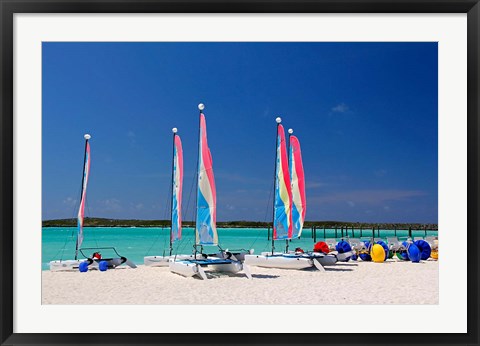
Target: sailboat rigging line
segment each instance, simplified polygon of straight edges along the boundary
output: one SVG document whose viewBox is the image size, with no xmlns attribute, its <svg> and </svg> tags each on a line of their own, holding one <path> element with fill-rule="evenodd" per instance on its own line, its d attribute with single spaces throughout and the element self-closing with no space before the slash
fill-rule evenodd
<svg viewBox="0 0 480 346">
<path fill-rule="evenodd" d="M 195 185 L 196 177 L 198 177 L 194 174 L 192 179 L 191 186 L 189 194 L 185 208 L 182 202 L 182 215 L 186 216 L 188 214 L 193 188 L 196 184 Z M 182 237 L 179 242 L 177 246 L 177 251 L 175 252 L 176 254 L 184 250 L 186 244 L 191 244 L 188 242 L 189 238 L 189 237 L 186 232 L 182 232 Z M 193 228 L 194 244 L 195 242 L 195 215 L 193 218 Z M 198 167 L 198 162 L 197 165 Z"/>
<path fill-rule="evenodd" d="M 196 175 L 194 175 L 192 179 L 191 186 L 187 203 L 185 208 L 182 203 L 182 215 L 186 215 L 185 216 L 188 214 L 191 197 L 194 185 L 195 185 L 196 177 Z M 195 222 L 195 216 L 193 219 L 193 222 Z M 195 227 L 194 229 L 194 236 L 195 234 Z M 182 238 L 183 240 L 183 237 Z"/>
<path fill-rule="evenodd" d="M 97 228 L 93 227 L 92 234 L 93 234 L 93 238 L 97 247 L 99 247 L 96 236 L 96 229 Z M 87 207 L 87 211 L 88 215 L 92 215 L 89 208 L 88 200 L 86 197 L 85 202 L 85 206 Z"/>
<path fill-rule="evenodd" d="M 183 236 L 182 234 L 182 238 L 177 242 L 178 244 L 175 253 L 175 255 L 179 253 L 182 253 L 186 245 L 190 245 L 190 235 Z M 186 233 L 187 232 L 183 233 L 186 234 Z"/>
<path fill-rule="evenodd" d="M 272 196 L 272 189 L 270 185 L 269 190 L 270 191 L 269 196 L 267 202 L 265 215 L 264 220 L 265 223 L 267 219 L 267 215 L 269 210 L 270 200 Z M 258 232 L 256 237 L 248 248 L 248 249 L 252 249 L 255 243 L 256 243 L 260 236 L 260 232 L 259 234 Z M 265 250 L 267 245 L 265 245 L 263 249 L 264 250 Z"/>
<path fill-rule="evenodd" d="M 275 145 L 275 155 L 274 176 L 274 191 L 276 190 L 278 182 L 277 181 L 277 168 L 278 154 L 277 147 L 278 135 L 279 127 L 281 120 L 277 122 L 277 127 Z M 274 253 L 275 246 L 274 241 L 274 230 L 275 224 L 274 226 L 275 214 L 275 198 L 273 198 L 273 202 L 272 223 L 272 256 Z"/>
<path fill-rule="evenodd" d="M 185 216 L 188 214 L 190 201 L 191 200 L 191 196 L 193 189 L 195 181 L 195 175 L 192 180 L 191 187 L 189 194 L 189 196 L 187 202 L 186 207 L 183 207 L 183 204 L 182 207 L 182 215 L 186 215 Z"/>
<path fill-rule="evenodd" d="M 68 237 L 65 236 L 65 241 L 62 248 L 59 250 L 57 252 L 50 260 L 50 261 L 55 260 L 56 257 L 57 259 L 58 254 L 61 252 L 60 260 L 63 260 L 63 257 L 67 242 L 68 242 Z"/>
<path fill-rule="evenodd" d="M 269 196 L 267 201 L 266 214 L 265 212 L 264 222 L 268 221 L 267 220 L 267 215 L 269 210 L 270 202 L 270 201 L 272 197 L 272 192 L 274 188 L 274 182 L 271 184 L 273 185 L 273 189 L 272 189 L 271 185 L 269 189 L 270 191 Z"/>
<path fill-rule="evenodd" d="M 80 202 L 81 203 L 83 195 L 84 184 L 85 174 L 86 156 L 87 150 L 88 140 L 86 137 L 85 141 L 84 156 L 83 162 L 82 177 L 81 187 Z M 76 243 L 75 256 L 75 260 L 79 259 L 78 258 L 78 233 L 77 236 Z"/>
<path fill-rule="evenodd" d="M 170 196 L 173 196 L 173 185 L 175 184 L 174 179 L 175 156 L 175 140 L 176 134 L 177 133 L 173 132 L 172 151 L 172 159 L 171 180 L 170 184 L 171 188 L 171 191 Z M 173 240 L 172 242 L 173 235 L 173 202 L 171 199 L 170 213 L 170 217 L 171 223 L 170 227 L 169 240 L 169 253 L 170 257 L 172 255 L 173 247 Z"/>
<path fill-rule="evenodd" d="M 288 151 L 286 152 L 290 152 L 291 148 L 290 150 L 291 142 L 291 132 L 289 130 L 289 140 L 288 144 L 289 142 Z M 289 239 L 286 239 L 286 242 L 285 253 L 288 253 L 289 245 Z M 290 203 L 292 203 L 291 206 L 293 205 L 293 201 Z M 291 169 L 293 169 L 292 167 Z"/>
<path fill-rule="evenodd" d="M 195 199 L 194 218 L 194 257 L 195 259 L 197 254 L 196 233 L 196 229 L 197 210 L 198 188 L 199 166 L 200 155 L 201 129 L 201 121 L 202 109 L 199 109 L 199 116 L 198 137 L 198 144 L 199 142 L 197 154 L 196 172 L 195 185 L 195 189 L 197 192 L 195 195 Z"/>
<path fill-rule="evenodd" d="M 163 222 L 159 227 L 161 230 L 161 232 L 156 232 L 156 237 L 155 237 L 146 254 L 149 254 L 152 249 L 157 243 L 157 242 L 162 234 L 163 235 L 164 226 Z M 170 192 L 169 190 L 169 194 L 167 194 L 164 210 L 163 217 L 165 220 L 168 212 L 169 200 L 169 195 L 171 194 L 171 190 Z M 164 236 L 163 239 L 163 248 L 165 248 L 166 240 Z M 170 191 L 171 189 L 171 185 L 170 187 Z"/>
<path fill-rule="evenodd" d="M 169 192 L 167 195 L 167 199 L 165 205 L 164 211 L 164 215 L 163 219 L 166 220 L 169 207 L 171 210 L 171 201 L 170 196 L 172 195 L 173 189 L 172 184 L 170 184 Z M 166 239 L 167 238 L 163 237 L 163 249 L 165 249 L 166 245 Z M 162 232 L 161 232 L 163 235 L 163 231 L 165 227 L 165 225 L 166 224 L 162 223 L 161 228 Z M 171 237 L 171 231 L 170 229 L 169 237 Z"/>
<path fill-rule="evenodd" d="M 66 229 L 67 233 L 64 238 L 65 240 L 62 248 L 60 248 L 58 252 L 56 254 L 51 260 L 54 260 L 61 251 L 60 261 L 61 260 L 63 260 L 63 257 L 68 241 L 73 239 L 74 237 L 75 228 L 72 228 L 71 233 L 70 231 L 70 236 L 68 236 L 68 229 L 67 231 Z M 77 210 L 79 206 L 79 204 L 78 206 L 75 200 L 73 205 L 72 210 L 70 214 L 71 215 L 73 220 L 75 220 L 75 210 Z"/>
</svg>

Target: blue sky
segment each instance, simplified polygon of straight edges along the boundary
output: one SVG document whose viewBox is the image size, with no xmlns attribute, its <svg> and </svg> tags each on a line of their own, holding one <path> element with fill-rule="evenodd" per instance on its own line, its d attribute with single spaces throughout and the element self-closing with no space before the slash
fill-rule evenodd
<svg viewBox="0 0 480 346">
<path fill-rule="evenodd" d="M 185 219 L 192 219 L 195 193 L 191 192 L 196 164 L 198 133 L 198 103 L 205 102 L 209 145 L 212 153 L 217 189 L 217 217 L 218 221 L 239 220 L 271 221 L 276 126 L 275 117 L 281 116 L 286 129 L 293 128 L 301 143 L 306 177 L 307 220 L 334 220 L 368 222 L 407 222 L 438 223 L 437 43 L 43 43 L 42 56 L 42 218 L 47 219 L 75 217 L 79 201 L 85 132 L 91 134 L 92 165 L 88 191 L 86 214 L 90 217 L 168 219 L 172 145 L 172 127 L 177 127 L 183 142 L 185 171 L 183 202 L 186 210 Z"/>
</svg>

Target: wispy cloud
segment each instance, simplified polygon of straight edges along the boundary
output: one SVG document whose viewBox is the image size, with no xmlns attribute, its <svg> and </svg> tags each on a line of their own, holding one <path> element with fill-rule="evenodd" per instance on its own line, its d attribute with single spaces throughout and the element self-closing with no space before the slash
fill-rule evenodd
<svg viewBox="0 0 480 346">
<path fill-rule="evenodd" d="M 77 202 L 77 200 L 71 197 L 67 197 L 64 201 L 63 199 L 63 204 L 67 205 L 68 206 L 75 206 Z"/>
<path fill-rule="evenodd" d="M 386 175 L 387 174 L 387 170 L 385 169 L 378 169 L 373 172 L 376 177 L 382 177 Z"/>
<path fill-rule="evenodd" d="M 142 173 L 140 174 L 136 174 L 132 176 L 133 178 L 148 179 L 154 179 L 169 178 L 171 177 L 171 173 Z"/>
<path fill-rule="evenodd" d="M 308 201 L 315 203 L 322 203 L 320 204 L 329 203 L 341 202 L 348 203 L 350 206 L 355 205 L 363 204 L 378 205 L 386 205 L 386 202 L 393 201 L 400 201 L 409 200 L 413 198 L 427 195 L 426 191 L 412 190 L 355 190 L 357 191 L 340 192 L 318 197 L 310 197 Z"/>
<path fill-rule="evenodd" d="M 119 212 L 123 210 L 120 200 L 113 198 L 109 198 L 111 199 L 100 200 L 99 203 L 101 211 L 106 212 Z"/>
<path fill-rule="evenodd" d="M 136 143 L 136 134 L 132 131 L 128 131 L 127 134 L 127 136 L 129 140 L 131 145 L 135 145 Z"/>
<path fill-rule="evenodd" d="M 267 180 L 258 178 L 243 176 L 238 174 L 232 173 L 219 172 L 219 173 L 214 174 L 216 178 L 238 183 L 249 184 L 263 184 L 268 183 Z"/>
<path fill-rule="evenodd" d="M 309 189 L 315 189 L 325 187 L 329 185 L 327 183 L 319 182 L 307 182 L 306 184 L 306 188 Z"/>
<path fill-rule="evenodd" d="M 270 116 L 271 112 L 270 113 L 270 108 L 268 105 L 264 110 L 263 115 L 262 113 L 263 117 L 264 118 L 268 118 L 266 117 Z"/>
<path fill-rule="evenodd" d="M 349 107 L 344 103 L 340 103 L 332 108 L 331 111 L 337 113 L 347 113 L 345 112 L 349 111 Z"/>
</svg>

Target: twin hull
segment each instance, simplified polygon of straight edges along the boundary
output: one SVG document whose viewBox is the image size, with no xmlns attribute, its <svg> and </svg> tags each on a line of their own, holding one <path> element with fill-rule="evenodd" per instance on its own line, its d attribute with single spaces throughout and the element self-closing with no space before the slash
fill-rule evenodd
<svg viewBox="0 0 480 346">
<path fill-rule="evenodd" d="M 309 258 L 305 257 L 297 256 L 289 256 L 277 255 L 246 255 L 244 263 L 248 265 L 255 266 L 270 268 L 293 269 L 303 269 L 308 268 L 313 266 L 313 260 Z"/>
<path fill-rule="evenodd" d="M 169 261 L 171 260 L 175 260 L 179 261 L 184 260 L 192 260 L 196 258 L 193 254 L 189 255 L 185 254 L 185 255 L 160 256 L 148 256 L 144 257 L 144 265 L 146 266 L 157 267 L 168 267 L 169 265 Z M 197 259 L 201 259 L 202 258 L 201 254 L 197 254 Z"/>
<path fill-rule="evenodd" d="M 187 260 L 183 261 L 178 261 L 170 260 L 168 263 L 170 271 L 181 275 L 187 277 L 191 277 L 197 275 L 202 276 L 203 269 L 199 264 Z M 225 263 L 213 264 L 215 263 L 208 264 L 208 269 L 213 271 L 233 273 L 237 273 L 243 269 L 242 263 L 237 261 L 233 261 L 229 263 Z"/>
<path fill-rule="evenodd" d="M 80 263 L 84 261 L 85 260 L 60 260 L 56 261 L 52 261 L 48 264 L 50 264 L 50 271 L 65 271 L 78 270 Z"/>
<path fill-rule="evenodd" d="M 270 268 L 291 269 L 304 269 L 315 266 L 313 261 L 318 261 L 323 266 L 333 266 L 338 260 L 336 256 L 317 253 L 307 255 L 299 254 L 298 255 L 292 254 L 278 254 L 274 253 L 273 255 L 265 253 L 261 255 L 245 255 L 245 264 L 254 266 Z"/>
<path fill-rule="evenodd" d="M 170 260 L 176 261 L 189 260 L 199 259 L 203 259 L 207 256 L 197 252 L 196 258 L 194 254 L 170 255 L 172 256 L 148 256 L 144 257 L 144 263 L 146 266 L 157 267 L 168 267 Z M 243 251 L 241 252 L 231 253 L 232 259 L 238 261 L 243 262 L 245 255 L 250 252 Z M 212 256 L 225 259 L 230 259 L 229 253 L 224 252 L 220 252 L 216 254 L 210 255 Z"/>
<path fill-rule="evenodd" d="M 50 271 L 72 271 L 79 270 L 79 265 L 83 262 L 88 261 L 86 258 L 81 260 L 59 260 L 50 262 Z M 111 258 L 105 259 L 95 260 L 89 264 L 89 269 L 98 269 L 98 265 L 100 261 L 106 261 L 109 268 L 114 268 L 121 265 L 125 263 L 127 265 L 132 268 L 136 268 L 136 265 L 131 261 L 124 257 L 119 258 Z"/>
</svg>

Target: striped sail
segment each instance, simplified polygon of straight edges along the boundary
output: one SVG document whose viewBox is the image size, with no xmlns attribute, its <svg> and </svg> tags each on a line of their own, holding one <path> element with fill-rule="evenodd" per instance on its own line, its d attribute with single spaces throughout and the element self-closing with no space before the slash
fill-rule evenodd
<svg viewBox="0 0 480 346">
<path fill-rule="evenodd" d="M 182 216 L 181 212 L 182 204 L 182 196 L 183 174 L 183 153 L 181 140 L 179 136 L 175 134 L 174 137 L 174 151 L 173 160 L 172 203 L 171 238 L 171 242 L 181 239 L 182 233 Z"/>
<path fill-rule="evenodd" d="M 298 138 L 295 136 L 291 136 L 290 139 L 289 162 L 292 191 L 292 212 L 293 238 L 297 238 L 301 235 L 305 218 L 306 210 L 305 180 L 300 145 Z"/>
<path fill-rule="evenodd" d="M 292 239 L 292 221 L 291 206 L 292 196 L 290 179 L 288 165 L 288 158 L 286 146 L 286 142 L 284 129 L 282 125 L 278 123 L 277 128 L 277 157 L 275 177 L 274 223 L 273 224 L 273 239 Z"/>
<path fill-rule="evenodd" d="M 208 146 L 205 116 L 202 112 L 200 115 L 200 129 L 199 152 L 198 175 L 197 207 L 196 226 L 196 244 L 201 245 L 218 245 L 218 236 L 216 228 L 216 193 L 211 154 Z"/>
<path fill-rule="evenodd" d="M 91 159 L 90 154 L 90 143 L 86 139 L 84 169 L 83 176 L 82 194 L 81 197 L 80 205 L 78 213 L 77 222 L 78 231 L 77 238 L 77 249 L 80 248 L 83 241 L 84 235 L 83 237 L 84 214 L 87 187 L 90 170 L 90 163 Z"/>
</svg>

